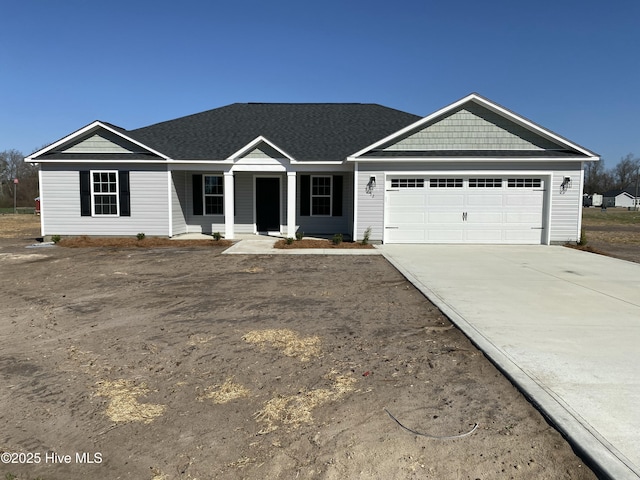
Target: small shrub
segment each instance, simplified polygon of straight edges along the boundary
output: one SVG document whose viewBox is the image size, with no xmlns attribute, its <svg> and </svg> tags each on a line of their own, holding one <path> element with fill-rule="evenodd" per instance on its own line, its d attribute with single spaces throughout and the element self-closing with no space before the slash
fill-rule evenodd
<svg viewBox="0 0 640 480">
<path fill-rule="evenodd" d="M 136 236 L 138 240 L 143 240 L 145 237 L 146 236 L 145 233 L 141 233 L 143 232 L 139 233 Z"/>
<path fill-rule="evenodd" d="M 298 241 L 302 240 L 304 236 L 304 232 L 296 232 L 295 236 Z"/>
<path fill-rule="evenodd" d="M 51 241 L 55 244 L 59 243 L 61 239 L 61 236 L 59 235 L 52 235 L 51 237 Z"/>
<path fill-rule="evenodd" d="M 339 233 L 338 233 L 333 236 L 332 241 L 333 244 L 338 245 L 342 243 L 343 239 L 343 235 Z"/>
<path fill-rule="evenodd" d="M 364 232 L 363 238 L 362 239 L 361 244 L 366 245 L 369 243 L 372 229 L 371 229 L 370 225 Z"/>
<path fill-rule="evenodd" d="M 286 240 L 286 244 L 289 245 L 293 244 L 294 240 L 292 237 L 287 237 Z"/>
<path fill-rule="evenodd" d="M 221 240 L 222 236 L 221 236 L 220 232 L 214 232 L 213 234 L 213 238 L 216 242 L 217 241 Z"/>
</svg>

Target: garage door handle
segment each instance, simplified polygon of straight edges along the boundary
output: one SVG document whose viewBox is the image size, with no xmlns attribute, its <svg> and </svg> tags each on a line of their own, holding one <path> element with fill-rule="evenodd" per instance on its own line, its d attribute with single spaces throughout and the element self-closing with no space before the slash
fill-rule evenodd
<svg viewBox="0 0 640 480">
<path fill-rule="evenodd" d="M 389 226 L 385 227 L 385 229 L 398 229 L 401 227 L 396 227 Z"/>
</svg>

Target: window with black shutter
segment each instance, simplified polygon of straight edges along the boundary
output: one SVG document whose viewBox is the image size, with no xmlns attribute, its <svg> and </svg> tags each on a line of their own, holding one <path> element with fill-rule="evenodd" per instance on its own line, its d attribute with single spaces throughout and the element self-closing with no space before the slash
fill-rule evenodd
<svg viewBox="0 0 640 480">
<path fill-rule="evenodd" d="M 80 187 L 80 204 L 81 216 L 131 216 L 130 201 L 129 171 L 105 170 L 79 171 Z"/>
</svg>

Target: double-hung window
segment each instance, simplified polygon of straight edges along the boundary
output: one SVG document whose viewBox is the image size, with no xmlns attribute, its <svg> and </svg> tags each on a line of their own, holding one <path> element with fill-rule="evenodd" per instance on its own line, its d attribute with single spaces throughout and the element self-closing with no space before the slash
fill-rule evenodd
<svg viewBox="0 0 640 480">
<path fill-rule="evenodd" d="M 224 215 L 223 204 L 223 197 L 224 193 L 223 188 L 223 176 L 203 175 L 204 189 L 203 187 L 204 203 L 204 215 Z"/>
<path fill-rule="evenodd" d="M 332 176 L 311 176 L 311 216 L 330 216 L 332 211 L 331 207 L 332 201 Z"/>
<path fill-rule="evenodd" d="M 93 209 L 94 215 L 118 215 L 118 176 L 116 171 L 92 171 L 91 174 L 92 181 L 91 186 Z"/>
<path fill-rule="evenodd" d="M 337 217 L 343 215 L 343 189 L 344 179 L 343 175 L 314 175 L 304 174 L 300 176 L 300 216 L 330 216 Z"/>
<path fill-rule="evenodd" d="M 117 170 L 93 170 L 89 171 L 80 171 L 80 216 L 108 217 L 111 216 L 131 216 L 129 171 Z"/>
</svg>

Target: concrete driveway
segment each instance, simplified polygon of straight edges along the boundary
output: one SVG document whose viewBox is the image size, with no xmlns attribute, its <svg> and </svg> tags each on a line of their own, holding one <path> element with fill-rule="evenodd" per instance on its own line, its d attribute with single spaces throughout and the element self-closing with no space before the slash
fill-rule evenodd
<svg viewBox="0 0 640 480">
<path fill-rule="evenodd" d="M 578 450 L 606 474 L 615 479 L 640 479 L 640 264 L 633 263 L 556 246 L 382 245 L 379 250 L 487 354 L 553 422 Z"/>
</svg>

